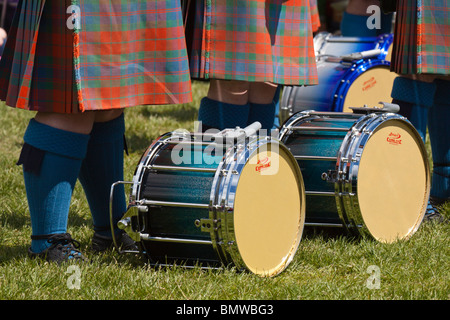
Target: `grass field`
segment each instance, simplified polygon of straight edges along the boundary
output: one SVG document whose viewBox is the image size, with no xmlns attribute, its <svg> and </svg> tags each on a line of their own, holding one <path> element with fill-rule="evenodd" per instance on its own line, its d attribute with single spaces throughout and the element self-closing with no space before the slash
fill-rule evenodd
<svg viewBox="0 0 450 320">
<path fill-rule="evenodd" d="M 178 267 L 159 269 L 150 267 L 142 257 L 119 255 L 115 252 L 96 255 L 89 250 L 92 233 L 92 222 L 87 204 L 81 186 L 77 183 L 69 215 L 68 230 L 81 244 L 81 249 L 92 262 L 80 265 L 79 269 L 71 270 L 67 265 L 61 266 L 27 258 L 27 249 L 30 244 L 31 229 L 21 168 L 15 165 L 20 152 L 23 134 L 29 119 L 34 115 L 30 112 L 13 109 L 0 105 L 0 300 L 46 300 L 50 299 L 75 300 L 257 300 L 341 299 L 352 300 L 380 299 L 419 300 L 448 300 L 450 296 L 449 241 L 450 229 L 449 224 L 423 223 L 416 234 L 409 240 L 390 244 L 382 244 L 369 239 L 354 238 L 342 233 L 307 229 L 292 263 L 281 275 L 273 278 L 261 278 L 246 272 L 237 272 L 232 269 L 219 270 L 185 269 Z M 153 139 L 166 132 L 181 128 L 192 131 L 200 98 L 206 93 L 206 83 L 194 83 L 194 103 L 178 106 L 150 106 L 134 108 L 126 111 L 127 125 L 127 136 L 130 154 L 125 159 L 125 179 L 130 180 L 140 157 Z M 449 219 L 450 207 L 447 203 L 443 214 Z"/>
</svg>

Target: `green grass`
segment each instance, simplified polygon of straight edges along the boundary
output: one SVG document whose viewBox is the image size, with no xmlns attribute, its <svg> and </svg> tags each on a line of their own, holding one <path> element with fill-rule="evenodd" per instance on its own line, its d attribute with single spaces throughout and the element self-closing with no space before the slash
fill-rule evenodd
<svg viewBox="0 0 450 320">
<path fill-rule="evenodd" d="M 150 267 L 144 258 L 130 255 L 119 255 L 115 252 L 96 255 L 89 250 L 92 233 L 92 222 L 86 200 L 79 183 L 76 187 L 69 216 L 69 231 L 81 244 L 81 249 L 93 262 L 80 265 L 80 289 L 70 289 L 74 273 L 68 273 L 68 265 L 59 266 L 38 260 L 29 259 L 26 252 L 30 244 L 31 229 L 22 176 L 22 168 L 15 165 L 19 155 L 24 131 L 33 113 L 9 108 L 1 105 L 0 112 L 0 300 L 58 299 L 103 300 L 129 299 L 144 300 L 250 300 L 347 299 L 395 299 L 408 300 L 431 299 L 448 300 L 450 296 L 449 265 L 449 224 L 423 223 L 416 234 L 409 240 L 391 244 L 382 244 L 369 239 L 354 238 L 342 233 L 332 233 L 321 230 L 306 230 L 303 239 L 291 265 L 279 276 L 272 278 L 261 278 L 247 272 L 237 272 L 232 269 L 219 270 L 185 269 L 177 266 L 161 269 Z M 207 87 L 206 83 L 194 83 L 194 103 L 178 106 L 150 106 L 133 108 L 126 111 L 127 123 L 127 136 L 130 154 L 125 160 L 125 179 L 130 180 L 141 155 L 153 140 L 163 133 L 181 128 L 193 130 L 200 98 L 206 93 Z M 371 266 L 378 266 L 380 274 L 380 289 L 369 289 L 366 284 L 370 276 L 367 269 Z M 449 218 L 450 204 L 444 210 L 444 215 Z"/>
</svg>

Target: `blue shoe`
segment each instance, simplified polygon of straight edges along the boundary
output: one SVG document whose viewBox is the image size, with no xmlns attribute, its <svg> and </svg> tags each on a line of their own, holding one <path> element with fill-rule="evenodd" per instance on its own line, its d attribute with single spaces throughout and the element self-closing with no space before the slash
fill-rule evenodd
<svg viewBox="0 0 450 320">
<path fill-rule="evenodd" d="M 439 210 L 439 206 L 443 203 L 440 203 L 434 199 L 435 198 L 430 197 L 425 214 L 424 219 L 424 221 L 431 221 L 439 223 L 442 223 L 446 221 L 446 220 L 442 215 Z"/>
</svg>

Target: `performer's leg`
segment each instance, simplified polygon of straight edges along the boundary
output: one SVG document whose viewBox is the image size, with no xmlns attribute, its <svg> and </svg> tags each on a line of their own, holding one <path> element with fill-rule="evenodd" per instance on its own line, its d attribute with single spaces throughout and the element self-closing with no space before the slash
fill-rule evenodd
<svg viewBox="0 0 450 320">
<path fill-rule="evenodd" d="M 202 129 L 216 128 L 221 130 L 225 128 L 244 127 L 256 121 L 260 121 L 264 129 L 273 129 L 275 114 L 275 108 L 274 97 L 278 87 L 276 84 L 238 81 L 212 80 L 207 97 L 203 98 L 201 104 L 199 111 L 199 121 L 202 121 Z"/>
<path fill-rule="evenodd" d="M 426 135 L 428 112 L 429 108 L 433 105 L 434 96 L 436 89 L 436 85 L 432 82 L 419 81 L 419 80 L 403 77 L 397 77 L 394 81 L 391 97 L 394 98 L 392 102 L 398 104 L 400 107 L 399 115 L 400 114 L 408 118 L 417 130 L 425 142 Z"/>
<path fill-rule="evenodd" d="M 250 86 L 249 96 L 250 110 L 248 120 L 248 125 L 256 121 L 261 123 L 263 129 L 267 130 L 267 133 L 270 134 L 269 130 L 273 129 L 275 118 L 278 99 L 276 98 L 277 94 L 279 99 L 279 87 L 277 84 L 269 83 L 251 83 Z"/>
<path fill-rule="evenodd" d="M 273 99 L 273 103 L 275 104 L 275 116 L 273 129 L 275 129 L 279 128 L 282 124 L 281 122 L 280 124 L 280 102 L 282 86 L 280 85 L 279 85 Z"/>
<path fill-rule="evenodd" d="M 32 242 L 30 250 L 31 254 L 45 253 L 49 247 L 56 247 L 58 252 L 48 253 L 47 259 L 59 261 L 67 259 L 83 257 L 73 246 L 72 238 L 65 236 L 67 229 L 67 221 L 71 197 L 82 161 L 85 156 L 89 139 L 89 135 L 82 133 L 59 129 L 40 122 L 36 119 L 43 119 L 47 122 L 53 122 L 51 114 L 42 115 L 38 113 L 35 119 L 31 120 L 24 136 L 24 145 L 18 163 L 23 165 L 24 179 L 32 226 Z M 87 116 L 62 117 L 57 115 L 54 122 L 59 126 L 63 126 L 63 119 L 72 119 L 71 124 L 76 123 L 79 119 L 87 128 L 91 119 Z M 87 129 L 79 127 L 76 131 L 84 131 Z"/>
<path fill-rule="evenodd" d="M 122 110 L 116 110 L 114 111 L 97 111 L 95 121 L 92 129 L 85 159 L 83 161 L 79 175 L 79 179 L 85 192 L 89 205 L 93 219 L 94 229 L 95 233 L 92 242 L 92 249 L 96 251 L 104 251 L 112 245 L 112 239 L 110 223 L 110 193 L 112 184 L 118 181 L 123 181 L 124 144 L 125 122 Z M 114 201 L 112 207 L 115 233 L 121 243 L 123 239 L 130 240 L 126 249 L 136 249 L 133 242 L 119 230 L 116 224 L 126 211 L 126 203 L 124 186 L 120 183 L 114 191 Z"/>
<path fill-rule="evenodd" d="M 211 80 L 207 97 L 203 98 L 200 106 L 198 120 L 201 121 L 202 131 L 212 128 L 222 130 L 226 128 L 245 127 L 247 123 L 249 110 L 248 99 L 249 83 L 244 81 Z"/>
<path fill-rule="evenodd" d="M 450 81 L 436 80 L 435 82 L 437 87 L 433 107 L 430 109 L 428 127 L 432 152 L 433 164 L 433 173 L 431 193 L 431 199 L 434 204 L 441 204 L 442 202 L 450 200 L 450 128 L 449 124 L 450 116 Z"/>
</svg>

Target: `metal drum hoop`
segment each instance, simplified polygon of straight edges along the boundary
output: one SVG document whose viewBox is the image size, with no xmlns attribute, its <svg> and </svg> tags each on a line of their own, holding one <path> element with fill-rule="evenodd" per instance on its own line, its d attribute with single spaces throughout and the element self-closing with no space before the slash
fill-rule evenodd
<svg viewBox="0 0 450 320">
<path fill-rule="evenodd" d="M 334 129 L 347 131 L 336 156 L 336 177 L 331 180 L 334 184 L 335 196 L 337 211 L 344 227 L 351 233 L 359 235 L 371 237 L 370 233 L 364 222 L 357 195 L 357 178 L 362 154 L 368 141 L 378 127 L 387 121 L 392 120 L 402 120 L 409 124 L 416 139 L 421 139 L 419 134 L 408 120 L 404 117 L 394 113 L 370 113 L 366 115 L 350 113 L 318 112 L 311 110 L 296 113 L 288 119 L 282 127 L 278 138 L 283 141 L 296 130 L 302 123 L 325 116 L 332 118 L 353 118 L 357 121 L 348 129 Z M 427 172 L 429 169 L 429 165 L 425 158 L 424 160 Z M 425 148 L 421 144 L 422 154 L 426 154 Z M 329 128 L 324 128 L 324 130 L 334 130 Z"/>
<path fill-rule="evenodd" d="M 341 175 L 339 180 L 341 197 L 335 199 L 340 202 L 338 209 L 340 217 L 345 218 L 349 224 L 351 231 L 357 228 L 359 233 L 365 236 L 371 236 L 369 231 L 364 222 L 357 195 L 357 179 L 362 153 L 368 141 L 378 127 L 390 120 L 401 120 L 409 124 L 411 131 L 419 142 L 422 138 L 412 124 L 403 116 L 393 113 L 384 113 L 380 115 L 373 113 L 364 116 L 355 123 L 342 142 L 338 155 L 338 163 L 337 172 Z M 427 155 L 424 145 L 420 144 L 422 155 Z M 426 172 L 429 172 L 429 164 L 426 158 L 424 162 L 426 168 Z M 416 228 L 420 227 L 417 224 Z"/>
<path fill-rule="evenodd" d="M 241 143 L 236 144 L 233 148 L 229 149 L 221 165 L 221 174 L 217 173 L 212 186 L 211 199 L 210 218 L 221 222 L 220 227 L 211 231 L 211 238 L 221 239 L 220 245 L 215 247 L 219 255 L 225 256 L 227 261 L 232 260 L 237 269 L 244 270 L 246 266 L 239 252 L 235 234 L 234 215 L 234 203 L 237 189 L 240 176 L 246 164 L 259 147 L 272 143 L 276 144 L 278 148 L 285 150 L 286 154 L 290 155 L 288 149 L 275 138 L 269 136 L 265 137 L 259 137 L 255 139 L 247 139 Z M 291 162 L 296 163 L 292 155 Z M 299 169 L 297 175 L 301 174 Z M 293 255 L 290 257 L 292 261 Z"/>
<path fill-rule="evenodd" d="M 344 102 L 348 92 L 351 86 L 356 79 L 366 71 L 370 69 L 379 67 L 388 68 L 390 67 L 390 62 L 388 61 L 376 59 L 360 59 L 362 60 L 355 61 L 349 62 L 351 63 L 341 61 L 340 63 L 343 65 L 349 65 L 349 69 L 345 73 L 343 77 L 340 82 L 338 82 L 334 91 L 334 104 L 337 109 L 333 111 L 343 110 L 344 106 Z"/>
<path fill-rule="evenodd" d="M 146 241 L 182 242 L 196 244 L 207 244 L 213 247 L 223 265 L 232 264 L 239 270 L 245 270 L 247 267 L 240 253 L 236 240 L 234 220 L 234 211 L 236 192 L 242 171 L 255 152 L 259 151 L 261 146 L 270 145 L 270 150 L 274 150 L 274 144 L 284 150 L 287 156 L 291 156 L 292 163 L 296 164 L 294 157 L 290 154 L 287 148 L 280 144 L 278 139 L 271 137 L 251 135 L 235 139 L 233 144 L 217 143 L 218 146 L 224 148 L 225 154 L 216 168 L 203 168 L 167 166 L 154 165 L 154 161 L 158 157 L 159 153 L 167 144 L 190 143 L 203 146 L 208 146 L 217 142 L 195 141 L 196 134 L 189 133 L 175 134 L 171 132 L 161 136 L 150 145 L 142 156 L 135 171 L 132 182 L 119 181 L 114 184 L 111 191 L 111 204 L 113 200 L 113 191 L 115 185 L 124 183 L 131 184 L 130 202 L 123 218 L 119 223 L 119 227 L 127 232 L 138 244 L 142 253 L 147 253 Z M 207 172 L 214 172 L 208 204 L 194 204 L 161 202 L 141 198 L 141 184 L 147 170 L 175 170 Z M 206 232 L 210 234 L 210 240 L 194 240 L 179 238 L 159 238 L 147 233 L 141 225 L 140 217 L 145 217 L 149 205 L 184 206 L 207 209 L 209 218 L 196 221 L 196 225 Z M 115 238 L 113 237 L 114 244 L 121 254 L 125 252 L 119 249 Z M 301 176 L 298 166 L 297 176 Z M 110 218 L 112 218 L 112 210 L 110 210 Z M 304 212 L 300 217 L 304 220 Z M 298 182 L 303 184 L 303 179 Z M 293 259 L 293 254 L 288 262 Z"/>
</svg>

